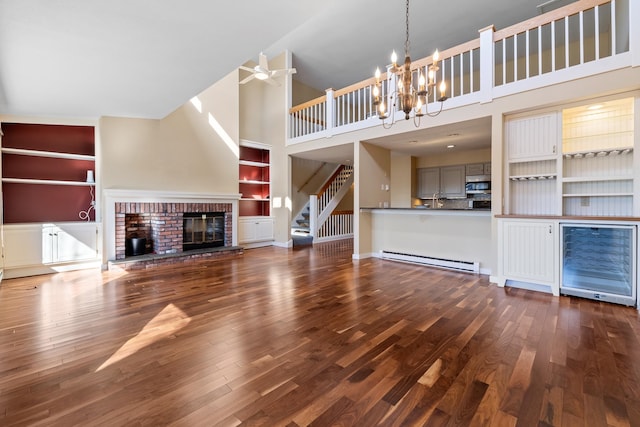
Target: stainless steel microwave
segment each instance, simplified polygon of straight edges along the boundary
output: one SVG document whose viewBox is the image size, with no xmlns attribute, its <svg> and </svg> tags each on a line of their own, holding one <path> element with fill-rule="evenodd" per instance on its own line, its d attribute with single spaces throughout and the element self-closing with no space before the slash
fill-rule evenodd
<svg viewBox="0 0 640 427">
<path fill-rule="evenodd" d="M 472 175 L 466 177 L 466 194 L 487 194 L 491 193 L 491 179 L 490 175 Z"/>
</svg>

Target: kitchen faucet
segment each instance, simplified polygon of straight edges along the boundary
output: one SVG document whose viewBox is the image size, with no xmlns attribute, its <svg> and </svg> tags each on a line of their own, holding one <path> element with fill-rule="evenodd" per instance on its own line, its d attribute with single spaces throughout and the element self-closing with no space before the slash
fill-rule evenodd
<svg viewBox="0 0 640 427">
<path fill-rule="evenodd" d="M 440 194 L 438 193 L 434 193 L 432 199 L 432 208 L 440 208 L 444 205 L 440 202 L 439 197 L 440 199 Z"/>
</svg>

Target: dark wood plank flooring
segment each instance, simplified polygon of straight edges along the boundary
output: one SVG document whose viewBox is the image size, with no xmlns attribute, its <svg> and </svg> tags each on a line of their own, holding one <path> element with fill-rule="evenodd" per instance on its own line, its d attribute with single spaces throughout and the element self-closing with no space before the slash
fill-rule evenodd
<svg viewBox="0 0 640 427">
<path fill-rule="evenodd" d="M 133 272 L 82 271 L 4 281 L 0 286 L 0 425 L 93 426 L 214 426 L 377 426 L 640 426 L 640 324 L 637 309 L 575 298 L 561 297 L 491 285 L 486 277 L 373 259 L 352 262 L 350 241 L 345 241 L 291 250 L 272 247 L 250 250 L 235 259 Z"/>
</svg>

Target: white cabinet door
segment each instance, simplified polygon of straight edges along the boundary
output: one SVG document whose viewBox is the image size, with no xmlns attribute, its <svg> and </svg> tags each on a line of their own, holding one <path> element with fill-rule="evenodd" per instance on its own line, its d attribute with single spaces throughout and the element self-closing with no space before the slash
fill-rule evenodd
<svg viewBox="0 0 640 427">
<path fill-rule="evenodd" d="M 40 224 L 4 225 L 5 268 L 30 267 L 59 263 L 90 260 L 98 258 L 97 227 L 96 223 L 70 223 L 60 225 Z"/>
<path fill-rule="evenodd" d="M 535 160 L 555 158 L 560 143 L 561 137 L 560 121 L 558 116 L 561 113 L 553 112 L 545 114 L 528 117 L 509 119 L 506 124 L 506 135 L 509 160 Z"/>
<path fill-rule="evenodd" d="M 274 239 L 274 223 L 273 218 L 267 217 L 245 217 L 238 220 L 238 239 L 239 243 L 248 243 L 268 241 Z"/>
<path fill-rule="evenodd" d="M 97 258 L 97 227 L 90 224 L 65 224 L 55 227 L 53 244 L 55 253 L 54 262 L 66 262 L 93 259 Z"/>
<path fill-rule="evenodd" d="M 549 285 L 554 295 L 559 295 L 559 284 L 558 225 L 557 221 L 531 221 L 501 220 L 501 240 L 500 244 L 501 274 L 504 280 L 516 280 L 536 284 Z"/>
<path fill-rule="evenodd" d="M 484 168 L 484 164 L 480 163 L 476 163 L 478 164 L 470 164 L 466 165 L 466 175 L 468 176 L 477 175 L 481 175 L 485 174 Z"/>
<path fill-rule="evenodd" d="M 272 218 L 264 219 L 257 222 L 256 227 L 256 238 L 261 241 L 266 240 L 272 240 L 274 237 L 274 224 Z"/>
<path fill-rule="evenodd" d="M 49 234 L 44 232 L 43 226 L 35 224 L 27 225 L 4 225 L 4 242 L 5 268 L 11 268 L 43 264 L 45 256 L 51 257 L 51 251 L 48 238 L 43 239 Z"/>
<path fill-rule="evenodd" d="M 464 164 L 459 166 L 449 166 L 440 168 L 440 193 L 442 197 L 453 198 L 462 198 L 466 197 L 465 184 L 465 168 Z"/>
<path fill-rule="evenodd" d="M 435 193 L 440 193 L 440 168 L 418 168 L 418 198 L 425 199 L 432 198 Z"/>
</svg>

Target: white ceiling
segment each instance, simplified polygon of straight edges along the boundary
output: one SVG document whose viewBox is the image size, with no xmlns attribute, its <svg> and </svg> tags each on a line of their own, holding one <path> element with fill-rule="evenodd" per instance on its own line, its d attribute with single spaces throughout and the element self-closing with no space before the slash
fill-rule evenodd
<svg viewBox="0 0 640 427">
<path fill-rule="evenodd" d="M 191 0 L 187 2 L 170 0 L 0 0 L 0 114 L 71 117 L 115 116 L 161 118 L 248 60 L 257 60 L 260 50 L 272 57 L 288 48 L 293 54 L 296 79 L 319 90 L 342 87 L 369 77 L 377 66 L 385 66 L 392 48 L 403 54 L 405 2 L 401 0 L 376 1 L 364 0 L 280 0 L 258 1 Z M 411 54 L 416 59 L 430 55 L 435 48 L 445 49 L 476 38 L 479 30 L 491 24 L 502 28 L 537 15 L 539 0 L 450 0 L 446 2 L 431 0 L 413 0 L 410 11 Z"/>
</svg>

